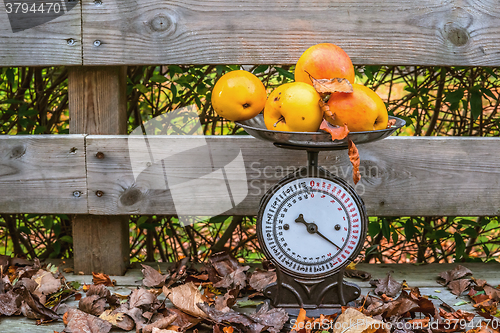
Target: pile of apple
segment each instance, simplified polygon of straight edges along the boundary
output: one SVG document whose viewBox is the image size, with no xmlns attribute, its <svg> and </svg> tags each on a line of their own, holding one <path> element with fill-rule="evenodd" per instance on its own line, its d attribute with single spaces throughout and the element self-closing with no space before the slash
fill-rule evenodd
<svg viewBox="0 0 500 333">
<path fill-rule="evenodd" d="M 217 81 L 212 93 L 212 104 L 218 115 L 232 121 L 240 121 L 252 118 L 262 111 L 266 127 L 270 130 L 300 132 L 315 132 L 322 128 L 332 133 L 332 139 L 342 138 L 334 135 L 335 129 L 345 129 L 343 136 L 347 136 L 348 132 L 370 131 L 384 129 L 388 126 L 388 116 L 386 107 L 382 100 L 373 90 L 358 84 L 354 84 L 355 72 L 351 60 L 344 50 L 332 43 L 321 43 L 313 46 L 306 50 L 299 59 L 295 67 L 295 81 L 278 86 L 268 97 L 263 83 L 252 73 L 242 70 L 233 71 L 226 74 Z"/>
</svg>

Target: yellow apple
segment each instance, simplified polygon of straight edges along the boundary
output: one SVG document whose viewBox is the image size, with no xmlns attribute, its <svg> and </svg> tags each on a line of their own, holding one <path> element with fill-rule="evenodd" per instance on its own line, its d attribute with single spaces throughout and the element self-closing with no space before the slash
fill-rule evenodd
<svg viewBox="0 0 500 333">
<path fill-rule="evenodd" d="M 290 82 L 282 85 L 276 88 L 269 96 L 266 103 L 264 111 L 264 120 L 267 129 L 279 131 L 308 132 L 314 132 L 318 130 L 323 118 L 323 112 L 320 108 L 319 104 L 320 96 L 312 86 L 306 83 L 300 82 Z"/>
<path fill-rule="evenodd" d="M 353 84 L 353 93 L 332 93 L 327 104 L 331 112 L 335 115 L 334 119 L 327 119 L 331 124 L 341 126 L 347 124 L 349 131 L 353 132 L 379 130 L 387 128 L 388 120 L 388 114 L 386 106 L 380 97 L 371 89 L 362 85 L 357 84 Z"/>
<path fill-rule="evenodd" d="M 262 82 L 252 73 L 242 70 L 235 70 L 227 73 L 220 78 L 215 85 L 212 91 L 212 95 L 211 100 L 213 108 L 218 115 L 228 120 L 237 121 L 247 120 L 254 117 L 262 111 L 265 105 L 267 94 L 266 90 Z"/>
</svg>

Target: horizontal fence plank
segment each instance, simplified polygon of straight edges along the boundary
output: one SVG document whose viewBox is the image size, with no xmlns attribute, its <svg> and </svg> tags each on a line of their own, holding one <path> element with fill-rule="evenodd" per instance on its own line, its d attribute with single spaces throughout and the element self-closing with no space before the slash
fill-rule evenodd
<svg viewBox="0 0 500 333">
<path fill-rule="evenodd" d="M 355 64 L 438 65 L 470 66 L 475 65 L 500 66 L 500 10 L 495 2 L 480 0 L 463 1 L 459 0 L 444 1 L 426 0 L 416 2 L 411 0 L 384 0 L 380 1 L 344 0 L 340 1 L 322 0 L 305 1 L 283 0 L 259 0 L 255 1 L 235 0 L 219 0 L 201 1 L 195 0 L 161 1 L 154 0 L 130 1 L 108 0 L 97 6 L 93 1 L 83 1 L 83 31 L 85 43 L 83 47 L 83 60 L 85 65 L 138 64 L 294 64 L 306 48 L 319 42 L 332 42 L 344 48 Z"/>
<path fill-rule="evenodd" d="M 7 213 L 87 213 L 87 206 L 85 156 L 84 135 L 37 135 L 35 136 L 0 136 L 0 213 Z"/>
<path fill-rule="evenodd" d="M 87 163 L 89 198 L 89 213 L 94 214 L 152 214 L 211 215 L 256 215 L 260 199 L 268 188 L 294 169 L 306 164 L 306 152 L 275 148 L 272 144 L 246 136 L 207 137 L 149 136 L 147 141 L 141 136 L 87 136 Z M 359 145 L 362 178 L 355 188 L 363 198 L 370 216 L 459 216 L 500 215 L 500 138 L 404 137 L 392 137 L 381 141 Z M 351 167 L 346 150 L 319 153 L 319 164 L 334 174 L 346 179 L 352 184 Z"/>
<path fill-rule="evenodd" d="M 39 66 L 62 65 L 82 65 L 81 22 L 81 10 L 80 1 L 71 2 L 59 1 L 44 2 L 44 8 L 40 7 L 41 2 L 32 0 L 20 1 L 3 0 L 0 6 L 0 66 Z M 36 4 L 36 11 L 31 7 Z M 26 12 L 26 5 L 31 9 Z"/>
</svg>

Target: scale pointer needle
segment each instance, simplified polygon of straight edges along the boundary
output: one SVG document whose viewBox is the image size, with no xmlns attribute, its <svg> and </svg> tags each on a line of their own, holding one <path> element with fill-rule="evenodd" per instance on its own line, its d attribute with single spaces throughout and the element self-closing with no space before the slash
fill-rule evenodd
<svg viewBox="0 0 500 333">
<path fill-rule="evenodd" d="M 330 243 L 335 246 L 339 249 L 341 248 L 328 238 L 319 232 L 317 225 L 314 223 L 310 223 L 306 222 L 303 216 L 303 214 L 299 214 L 299 217 L 294 221 L 297 223 L 302 223 L 307 226 L 307 231 L 312 234 L 317 234 L 324 239 Z"/>
</svg>

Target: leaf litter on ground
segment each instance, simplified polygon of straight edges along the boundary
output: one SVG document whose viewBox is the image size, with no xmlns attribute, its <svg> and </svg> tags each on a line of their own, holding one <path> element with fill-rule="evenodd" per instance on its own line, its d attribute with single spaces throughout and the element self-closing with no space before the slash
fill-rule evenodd
<svg viewBox="0 0 500 333">
<path fill-rule="evenodd" d="M 226 252 L 211 257 L 208 264 L 195 268 L 186 259 L 164 274 L 146 265 L 142 266 L 144 286 L 133 290 L 128 296 L 113 294 L 105 284 L 114 283 L 104 274 L 94 274 L 94 284 L 87 286 L 85 296 L 79 299 L 78 309 L 67 308 L 62 318 L 66 326 L 63 332 L 76 332 L 107 333 L 114 327 L 127 331 L 134 329 L 138 332 L 184 332 L 189 329 L 212 327 L 214 332 L 280 332 L 288 318 L 287 311 L 278 308 L 270 309 L 262 297 L 250 300 L 251 295 L 259 295 L 266 286 L 277 281 L 274 269 L 254 269 L 241 265 Z M 396 281 L 389 272 L 385 278 L 372 281 L 375 296 L 368 295 L 359 300 L 354 307 L 344 307 L 341 316 L 322 316 L 318 318 L 308 318 L 304 315 L 301 322 L 311 324 L 327 318 L 332 321 L 344 318 L 362 318 L 367 323 L 415 324 L 423 325 L 424 330 L 395 330 L 396 333 L 423 332 L 453 332 L 444 325 L 447 320 L 471 322 L 477 314 L 500 327 L 498 304 L 500 297 L 500 290 L 483 280 L 474 278 L 471 271 L 460 265 L 439 275 L 439 280 L 453 292 L 469 299 L 477 313 L 472 313 L 454 309 L 445 303 L 438 305 L 430 297 L 422 295 L 418 289 Z M 56 310 L 62 300 L 71 297 L 78 298 L 80 286 L 66 281 L 56 268 L 42 265 L 37 261 L 1 270 L 8 272 L 0 277 L 0 316 L 24 315 L 41 323 L 62 319 Z M 351 327 L 343 333 L 372 332 L 384 332 L 384 330 L 373 330 L 376 326 L 369 327 Z M 467 333 L 500 332 L 491 327 L 477 325 Z M 238 311 L 241 305 L 258 307 L 253 313 L 242 313 Z M 163 290 L 166 299 L 171 300 L 172 306 L 168 306 L 156 296 Z M 299 330 L 300 333 L 319 332 L 322 330 Z M 11 262 L 0 256 L 2 264 Z M 430 322 L 437 322 L 438 326 L 430 328 Z"/>
</svg>

